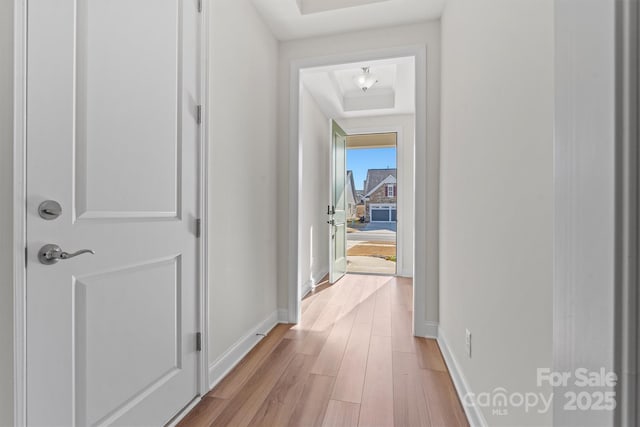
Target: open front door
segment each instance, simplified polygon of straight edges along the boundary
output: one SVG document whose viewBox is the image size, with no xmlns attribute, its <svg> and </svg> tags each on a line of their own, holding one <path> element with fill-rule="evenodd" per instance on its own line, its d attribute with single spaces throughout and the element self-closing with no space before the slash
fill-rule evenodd
<svg viewBox="0 0 640 427">
<path fill-rule="evenodd" d="M 331 187 L 330 234 L 330 283 L 334 283 L 344 276 L 347 268 L 346 247 L 346 195 L 345 191 L 346 183 L 346 134 L 335 121 L 331 120 L 331 141 L 332 145 L 331 168 Z"/>
</svg>

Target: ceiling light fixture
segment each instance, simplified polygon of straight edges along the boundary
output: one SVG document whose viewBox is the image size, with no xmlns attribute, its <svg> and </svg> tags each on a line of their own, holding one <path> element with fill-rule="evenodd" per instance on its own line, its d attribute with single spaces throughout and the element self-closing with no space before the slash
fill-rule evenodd
<svg viewBox="0 0 640 427">
<path fill-rule="evenodd" d="M 370 88 L 378 82 L 376 77 L 370 73 L 370 67 L 362 67 L 362 72 L 354 77 L 354 81 L 363 92 L 367 92 Z"/>
</svg>

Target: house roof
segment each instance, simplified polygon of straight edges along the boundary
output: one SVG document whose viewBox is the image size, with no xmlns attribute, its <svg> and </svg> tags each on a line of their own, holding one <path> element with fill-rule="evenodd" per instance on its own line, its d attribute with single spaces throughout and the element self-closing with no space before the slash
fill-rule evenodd
<svg viewBox="0 0 640 427">
<path fill-rule="evenodd" d="M 386 179 L 390 176 L 397 178 L 397 168 L 389 169 L 369 169 L 367 173 L 367 177 L 364 184 L 364 192 L 365 196 L 368 195 L 382 183 Z"/>
<path fill-rule="evenodd" d="M 393 175 L 389 175 L 375 187 L 370 190 L 364 197 L 367 198 L 377 191 L 379 188 L 386 184 L 396 184 L 396 179 Z"/>
</svg>

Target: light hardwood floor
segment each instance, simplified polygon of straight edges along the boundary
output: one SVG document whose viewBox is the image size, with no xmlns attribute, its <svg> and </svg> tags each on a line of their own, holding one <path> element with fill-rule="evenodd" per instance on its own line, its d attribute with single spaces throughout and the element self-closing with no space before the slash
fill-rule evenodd
<svg viewBox="0 0 640 427">
<path fill-rule="evenodd" d="M 412 337 L 411 332 L 412 306 L 412 288 L 410 279 L 376 276 L 348 275 L 333 286 L 325 285 L 319 287 L 302 302 L 302 321 L 297 325 L 278 325 L 182 420 L 179 426 L 320 426 L 469 426 L 436 341 Z"/>
</svg>

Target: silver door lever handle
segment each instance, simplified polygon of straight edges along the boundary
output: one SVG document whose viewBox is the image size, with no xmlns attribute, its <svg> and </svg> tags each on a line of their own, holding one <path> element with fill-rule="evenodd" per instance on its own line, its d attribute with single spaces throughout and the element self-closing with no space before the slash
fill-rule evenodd
<svg viewBox="0 0 640 427">
<path fill-rule="evenodd" d="M 52 244 L 47 244 L 40 249 L 38 253 L 38 258 L 41 263 L 47 265 L 51 265 L 57 263 L 60 259 L 64 260 L 72 258 L 82 254 L 88 253 L 95 254 L 94 250 L 86 249 L 80 250 L 73 253 L 69 253 L 62 250 L 58 245 Z"/>
</svg>

